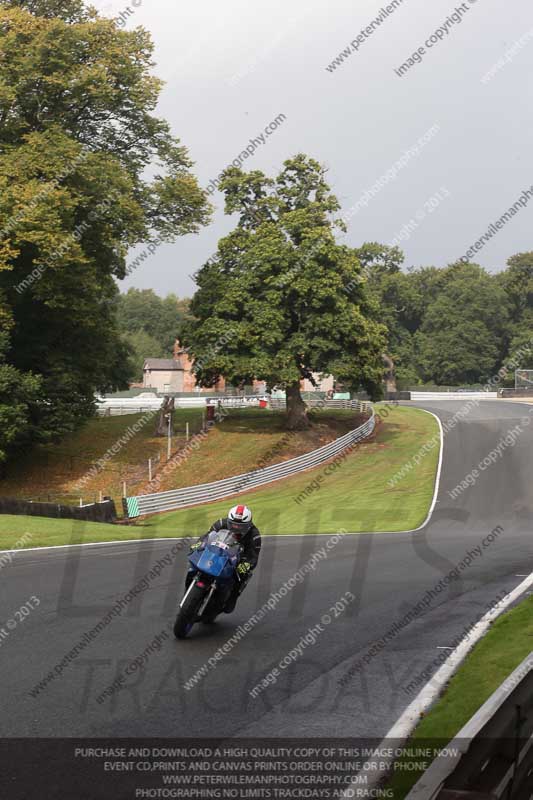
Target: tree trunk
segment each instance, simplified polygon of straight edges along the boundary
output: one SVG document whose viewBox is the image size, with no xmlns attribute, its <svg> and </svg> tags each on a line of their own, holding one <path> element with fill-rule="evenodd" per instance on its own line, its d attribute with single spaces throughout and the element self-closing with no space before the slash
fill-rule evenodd
<svg viewBox="0 0 533 800">
<path fill-rule="evenodd" d="M 172 419 L 175 403 L 174 398 L 167 397 L 166 395 L 159 411 L 156 425 L 155 436 L 162 437 L 168 436 L 169 420 L 168 416 L 170 413 L 170 423 L 172 426 Z"/>
<path fill-rule="evenodd" d="M 287 386 L 286 391 L 287 421 L 287 426 L 288 430 L 304 430 L 310 427 L 310 423 L 307 414 L 307 408 L 301 396 L 300 387 L 300 382 L 297 381 Z"/>
<path fill-rule="evenodd" d="M 396 379 L 395 374 L 395 367 L 394 363 L 392 359 L 389 355 L 384 353 L 382 356 L 384 362 L 387 368 L 385 375 L 385 379 L 386 391 L 389 393 L 393 393 L 397 391 Z"/>
</svg>

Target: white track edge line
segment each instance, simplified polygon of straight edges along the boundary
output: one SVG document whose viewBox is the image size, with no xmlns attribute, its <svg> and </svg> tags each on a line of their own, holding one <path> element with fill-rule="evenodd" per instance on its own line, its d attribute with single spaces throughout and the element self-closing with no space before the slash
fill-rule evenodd
<svg viewBox="0 0 533 800">
<path fill-rule="evenodd" d="M 411 734 L 420 718 L 420 714 L 426 711 L 432 703 L 439 695 L 443 687 L 452 676 L 471 650 L 482 638 L 488 630 L 491 623 L 505 611 L 533 585 L 533 572 L 502 599 L 495 608 L 489 611 L 476 623 L 469 636 L 457 646 L 442 665 L 405 710 L 387 734 L 385 739 L 394 738 L 399 739 L 406 738 Z"/>
<path fill-rule="evenodd" d="M 443 688 L 464 661 L 469 653 L 488 631 L 492 622 L 508 609 L 533 583 L 533 571 L 529 576 L 504 597 L 496 607 L 486 613 L 476 624 L 472 629 L 468 637 L 458 645 L 425 685 L 416 697 L 407 707 L 382 740 L 377 749 L 387 747 L 388 742 L 395 741 L 395 747 L 401 747 L 413 732 L 420 721 L 421 717 L 439 697 Z M 386 776 L 393 763 L 393 759 L 382 759 L 388 763 L 387 769 L 383 769 L 373 774 L 365 788 L 369 789 L 378 785 Z M 352 783 L 347 785 L 347 790 L 352 786 L 358 776 L 353 776 Z M 350 795 L 346 794 L 342 796 L 346 798 Z"/>
<path fill-rule="evenodd" d="M 418 409 L 433 416 L 437 421 L 440 433 L 440 450 L 436 476 L 435 478 L 434 491 L 431 505 L 426 518 L 422 524 L 415 529 L 399 532 L 402 533 L 412 533 L 420 531 L 427 526 L 433 514 L 437 500 L 440 487 L 441 474 L 443 461 L 444 441 L 444 433 L 441 420 L 437 415 L 432 412 L 425 409 Z"/>
</svg>

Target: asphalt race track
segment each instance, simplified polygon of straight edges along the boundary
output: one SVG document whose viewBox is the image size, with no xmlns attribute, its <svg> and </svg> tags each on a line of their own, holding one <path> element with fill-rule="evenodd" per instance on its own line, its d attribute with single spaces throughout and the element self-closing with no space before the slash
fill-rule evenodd
<svg viewBox="0 0 533 800">
<path fill-rule="evenodd" d="M 185 550 L 181 550 L 155 581 L 86 646 L 80 655 L 34 697 L 29 692 L 152 566 L 169 552 L 174 540 L 20 552 L 0 572 L 1 627 L 34 594 L 41 604 L 0 641 L 1 737 L 298 736 L 383 737 L 423 686 L 409 692 L 404 687 L 425 669 L 427 675 L 436 670 L 435 660 L 499 599 L 533 570 L 533 433 L 533 406 L 485 400 L 445 437 L 440 489 L 432 521 L 416 533 L 344 536 L 302 584 L 298 584 L 195 686 L 188 691 L 182 686 L 244 622 L 328 540 L 329 536 L 266 537 L 259 569 L 234 614 L 209 627 L 196 625 L 190 639 L 178 643 L 170 631 L 159 650 L 154 647 L 145 669 L 128 678 L 124 687 L 100 704 L 95 698 L 172 623 L 186 568 Z M 389 639 L 387 645 L 373 655 L 365 668 L 340 684 L 352 666 L 465 557 L 470 563 L 428 602 L 427 609 Z M 347 591 L 355 595 L 346 611 L 322 626 L 320 633 L 280 675 L 278 680 L 252 699 L 249 693 L 298 643 Z M 477 482 L 452 500 L 448 493 L 517 425 L 522 430 L 514 445 L 503 448 L 494 464 L 482 471 Z M 462 405 L 460 401 L 424 405 L 446 422 Z M 302 511 L 302 529 L 312 530 L 313 520 L 306 519 Z M 339 508 L 339 529 L 347 525 Z M 397 488 L 399 505 L 402 501 L 401 482 Z"/>
</svg>

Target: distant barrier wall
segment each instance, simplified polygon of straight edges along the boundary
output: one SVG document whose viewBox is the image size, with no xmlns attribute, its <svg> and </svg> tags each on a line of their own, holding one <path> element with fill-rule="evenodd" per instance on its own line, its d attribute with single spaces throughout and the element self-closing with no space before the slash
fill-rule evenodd
<svg viewBox="0 0 533 800">
<path fill-rule="evenodd" d="M 98 503 L 94 503 L 83 506 L 73 506 L 57 503 L 32 501 L 13 498 L 0 498 L 0 514 L 37 516 L 66 519 L 73 519 L 97 522 L 112 522 L 116 520 L 117 516 L 114 500 L 109 500 Z"/>
</svg>

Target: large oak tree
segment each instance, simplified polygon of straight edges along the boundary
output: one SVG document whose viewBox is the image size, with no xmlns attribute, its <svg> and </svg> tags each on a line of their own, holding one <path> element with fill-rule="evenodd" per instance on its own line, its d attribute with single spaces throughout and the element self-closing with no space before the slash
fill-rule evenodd
<svg viewBox="0 0 533 800">
<path fill-rule="evenodd" d="M 236 229 L 220 241 L 217 254 L 197 272 L 198 289 L 190 308 L 195 320 L 189 327 L 187 341 L 197 362 L 199 381 L 211 386 L 221 374 L 236 385 L 256 379 L 265 380 L 269 388 L 285 388 L 287 399 L 287 424 L 289 429 L 303 428 L 309 424 L 299 382 L 315 373 L 332 374 L 352 389 L 365 388 L 373 395 L 380 395 L 383 372 L 384 327 L 376 320 L 377 312 L 367 293 L 361 266 L 353 250 L 335 241 L 335 229 L 344 227 L 335 217 L 339 204 L 326 182 L 324 169 L 314 160 L 301 154 L 285 162 L 277 177 L 269 178 L 259 170 L 245 173 L 233 166 L 227 170 L 220 186 L 225 195 L 226 213 L 239 215 Z"/>
</svg>

